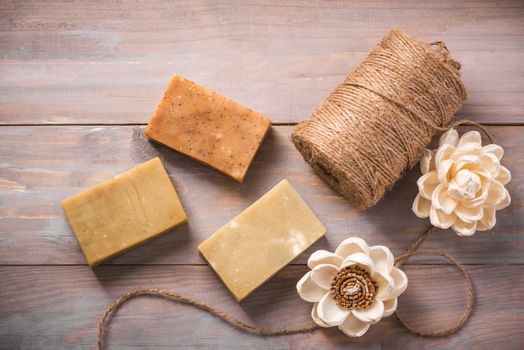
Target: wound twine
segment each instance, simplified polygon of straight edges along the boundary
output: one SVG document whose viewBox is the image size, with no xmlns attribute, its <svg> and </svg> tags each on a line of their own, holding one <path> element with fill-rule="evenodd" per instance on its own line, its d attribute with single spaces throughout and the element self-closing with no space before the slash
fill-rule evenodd
<svg viewBox="0 0 524 350">
<path fill-rule="evenodd" d="M 460 63 L 452 59 L 444 43 L 440 41 L 429 44 L 417 40 L 395 29 L 388 34 L 360 65 L 356 67 L 338 87 L 319 105 L 305 121 L 299 124 L 292 134 L 292 139 L 296 147 L 318 175 L 359 209 L 365 209 L 375 205 L 396 182 L 408 168 L 414 165 L 434 134 L 448 123 L 466 99 L 466 90 L 460 78 Z"/>
<path fill-rule="evenodd" d="M 124 294 L 115 300 L 105 311 L 98 323 L 98 350 L 104 350 L 104 337 L 106 332 L 106 328 L 110 322 L 112 315 L 118 308 L 131 299 L 140 296 L 151 296 L 158 297 L 175 302 L 191 305 L 207 312 L 227 322 L 232 326 L 247 332 L 265 336 L 272 336 L 287 335 L 310 332 L 319 328 L 315 323 L 297 328 L 269 329 L 246 323 L 240 320 L 227 312 L 221 311 L 209 305 L 191 298 L 175 293 L 157 288 L 139 288 Z M 407 258 L 414 255 L 420 255 L 424 254 L 444 257 L 457 267 L 465 278 L 467 287 L 467 298 L 465 310 L 457 321 L 451 326 L 441 330 L 429 331 L 421 331 L 404 321 L 397 312 L 395 314 L 399 321 L 407 330 L 416 335 L 431 337 L 436 337 L 451 334 L 461 329 L 469 317 L 473 306 L 474 294 L 472 282 L 468 273 L 455 259 L 444 253 L 433 251 L 418 250 L 419 245 L 425 240 L 434 227 L 431 227 L 424 231 L 421 235 L 410 247 L 395 260 L 395 265 L 399 268 Z"/>
</svg>

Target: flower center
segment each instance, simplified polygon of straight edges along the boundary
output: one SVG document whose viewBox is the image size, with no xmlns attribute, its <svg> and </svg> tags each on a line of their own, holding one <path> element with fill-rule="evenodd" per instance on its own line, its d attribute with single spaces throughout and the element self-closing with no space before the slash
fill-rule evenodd
<svg viewBox="0 0 524 350">
<path fill-rule="evenodd" d="M 358 285 L 356 284 L 354 284 L 349 287 L 346 288 L 344 292 L 349 296 L 350 296 L 354 295 L 358 293 L 360 289 Z"/>
<path fill-rule="evenodd" d="M 330 288 L 331 294 L 338 305 L 343 308 L 349 310 L 362 310 L 368 308 L 374 300 L 378 290 L 378 284 L 369 275 L 368 270 L 357 265 L 351 265 L 340 270 L 334 278 Z"/>
<path fill-rule="evenodd" d="M 476 194 L 481 187 L 481 182 L 480 177 L 476 174 L 468 170 L 460 170 L 455 177 L 456 183 L 462 188 L 464 196 L 468 199 L 472 199 L 476 197 Z"/>
</svg>

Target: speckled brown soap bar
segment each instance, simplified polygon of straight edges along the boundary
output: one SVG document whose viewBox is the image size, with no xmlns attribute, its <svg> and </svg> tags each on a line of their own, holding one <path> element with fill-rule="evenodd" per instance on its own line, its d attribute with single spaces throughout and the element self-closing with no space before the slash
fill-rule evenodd
<svg viewBox="0 0 524 350">
<path fill-rule="evenodd" d="M 271 125 L 271 121 L 254 111 L 182 77 L 175 75 L 172 80 L 156 112 L 149 123 L 144 134 L 150 139 L 165 145 L 182 153 L 231 177 L 237 181 L 242 182 L 255 155 Z"/>
<path fill-rule="evenodd" d="M 62 206 L 75 235 L 88 263 L 92 267 L 110 258 L 152 239 L 174 227 L 187 221 L 187 217 L 171 181 L 160 159 L 155 158 L 107 181 L 73 196 L 63 201 Z"/>
</svg>

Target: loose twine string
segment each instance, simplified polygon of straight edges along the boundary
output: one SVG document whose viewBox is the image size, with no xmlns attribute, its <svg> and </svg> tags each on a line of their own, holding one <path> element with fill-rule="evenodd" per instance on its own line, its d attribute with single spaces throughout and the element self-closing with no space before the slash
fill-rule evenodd
<svg viewBox="0 0 524 350">
<path fill-rule="evenodd" d="M 389 33 L 379 44 L 313 112 L 308 118 L 297 126 L 291 137 L 296 147 L 318 175 L 358 208 L 365 209 L 375 205 L 406 171 L 416 163 L 421 152 L 436 132 L 445 126 L 466 100 L 466 90 L 460 78 L 460 63 L 453 59 L 442 41 L 427 43 L 419 41 L 398 30 Z"/>
<path fill-rule="evenodd" d="M 439 256 L 447 259 L 461 272 L 465 279 L 467 289 L 466 304 L 463 312 L 456 322 L 450 326 L 443 329 L 428 331 L 422 331 L 413 326 L 401 318 L 398 311 L 395 312 L 395 315 L 399 321 L 407 330 L 416 335 L 430 337 L 437 337 L 451 334 L 462 328 L 469 317 L 472 310 L 474 298 L 474 292 L 471 278 L 463 266 L 453 258 L 447 254 L 442 252 L 430 250 L 417 250 L 420 245 L 434 228 L 432 225 L 403 253 L 395 259 L 395 266 L 400 267 L 407 258 L 414 255 L 426 255 Z"/>
<path fill-rule="evenodd" d="M 277 336 L 311 332 L 320 327 L 313 323 L 302 327 L 294 328 L 272 329 L 265 328 L 243 322 L 229 313 L 217 309 L 207 304 L 186 296 L 173 292 L 157 288 L 139 288 L 124 294 L 115 300 L 105 311 L 98 323 L 98 349 L 103 350 L 105 333 L 112 316 L 118 308 L 131 299 L 143 295 L 158 297 L 175 302 L 193 306 L 207 312 L 241 330 L 264 336 Z M 436 337 L 451 334 L 461 329 L 469 317 L 473 308 L 474 293 L 471 279 L 467 271 L 455 259 L 448 255 L 437 251 L 425 250 L 418 250 L 419 246 L 427 237 L 434 227 L 431 227 L 424 231 L 421 235 L 410 247 L 395 260 L 395 266 L 400 267 L 407 258 L 414 255 L 431 255 L 443 257 L 449 260 L 463 275 L 465 279 L 467 287 L 466 305 L 464 310 L 459 319 L 452 325 L 441 330 L 427 331 L 419 330 L 401 318 L 397 311 L 395 314 L 399 321 L 407 330 L 416 335 L 430 337 Z"/>
</svg>

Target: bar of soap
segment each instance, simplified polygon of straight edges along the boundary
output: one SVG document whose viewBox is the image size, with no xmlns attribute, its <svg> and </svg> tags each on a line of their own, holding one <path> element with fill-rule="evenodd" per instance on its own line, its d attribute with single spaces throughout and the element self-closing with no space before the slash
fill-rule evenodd
<svg viewBox="0 0 524 350">
<path fill-rule="evenodd" d="M 243 182 L 245 175 L 271 125 L 271 121 L 254 111 L 182 77 L 174 75 L 166 92 L 154 115 L 145 130 L 145 134 L 149 139 L 165 145 L 188 156 L 193 159 L 215 169 L 239 182 Z"/>
<path fill-rule="evenodd" d="M 323 225 L 287 180 L 283 180 L 272 189 L 206 240 L 199 245 L 198 249 L 203 256 L 239 302 L 274 275 L 326 233 L 326 229 Z"/>
<path fill-rule="evenodd" d="M 155 158 L 94 187 L 73 196 L 63 201 L 62 206 L 89 266 L 93 267 L 102 262 L 156 237 L 178 225 L 187 222 L 187 217 L 172 183 L 160 159 Z"/>
</svg>

